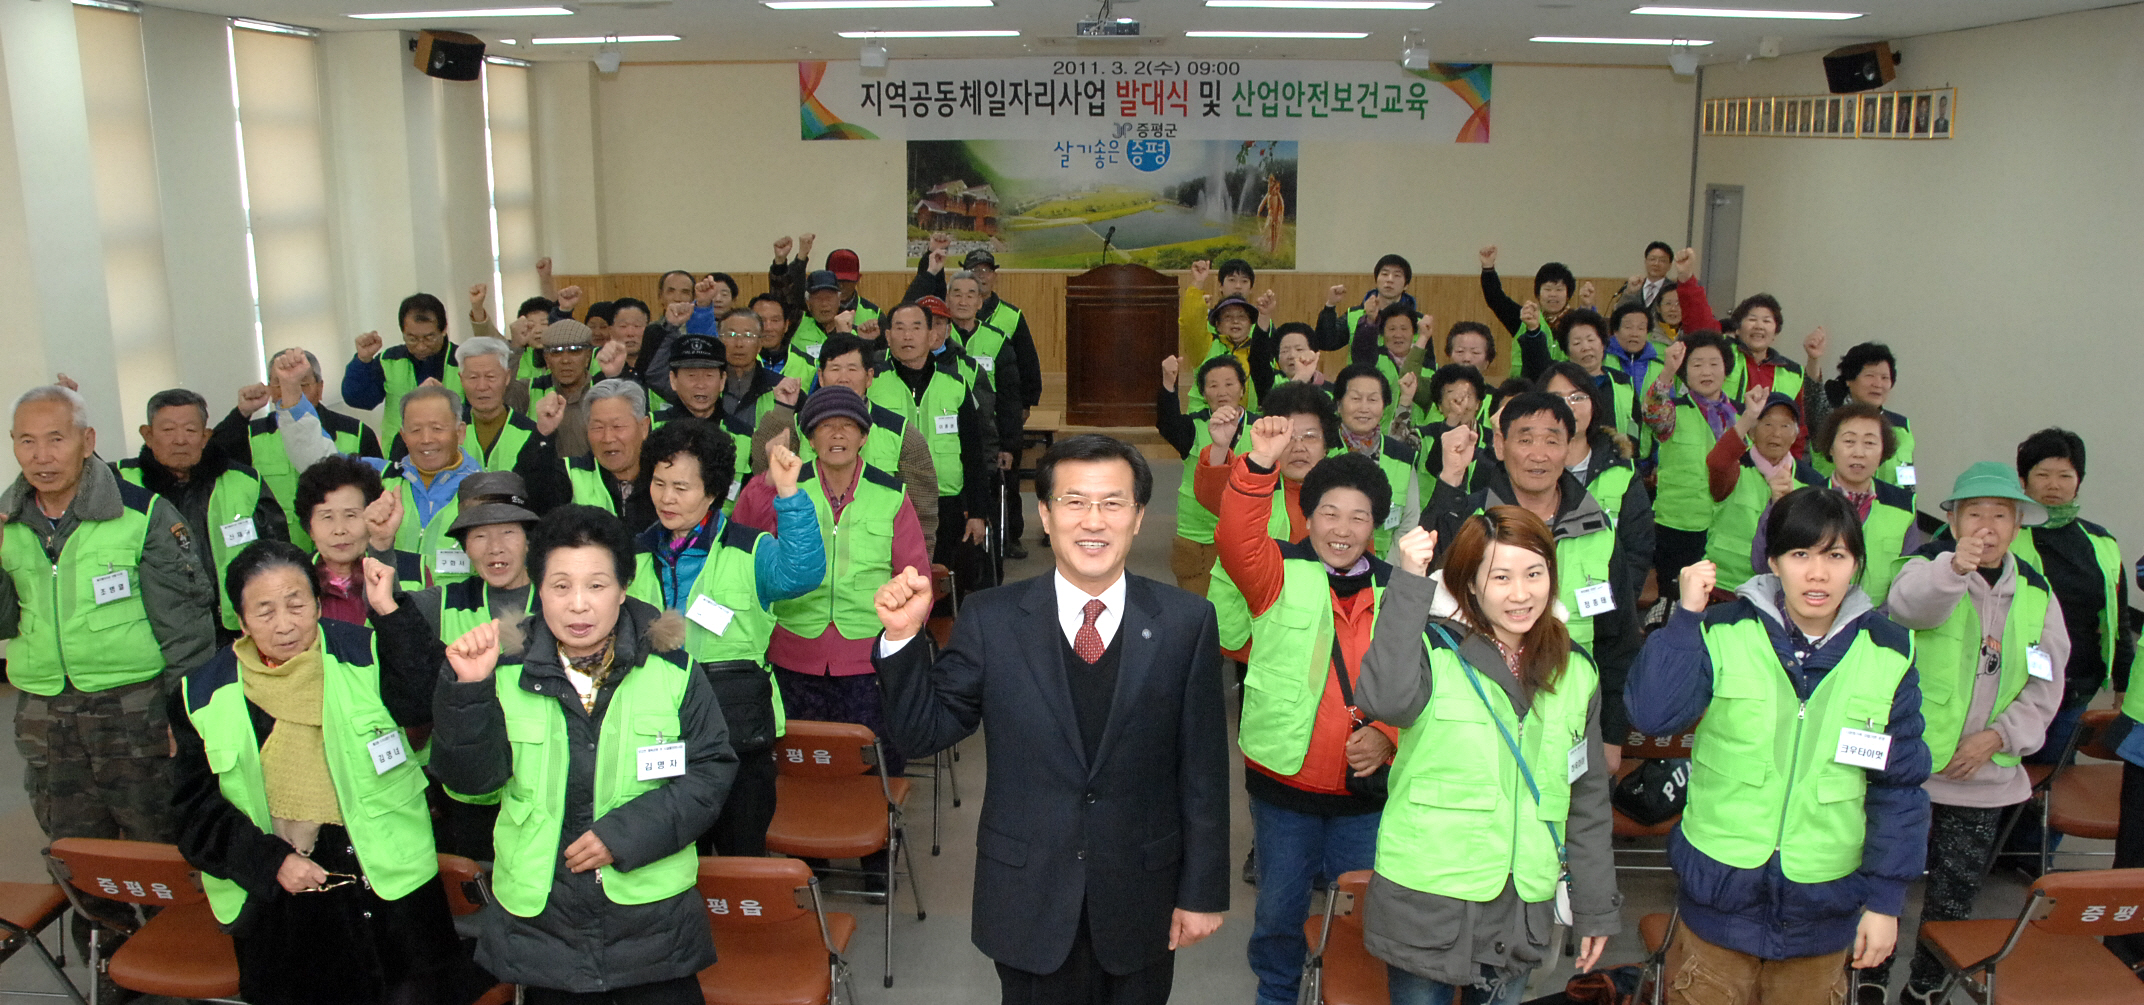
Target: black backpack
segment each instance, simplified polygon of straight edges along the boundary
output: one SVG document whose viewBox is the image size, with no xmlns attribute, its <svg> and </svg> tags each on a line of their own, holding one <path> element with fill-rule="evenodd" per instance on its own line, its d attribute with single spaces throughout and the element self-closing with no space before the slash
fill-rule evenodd
<svg viewBox="0 0 2144 1005">
<path fill-rule="evenodd" d="M 1689 761 L 1685 758 L 1644 759 L 1637 767 L 1618 782 L 1612 792 L 1611 800 L 1613 807 L 1641 826 L 1654 826 L 1671 820 L 1685 809 L 1689 774 Z"/>
</svg>

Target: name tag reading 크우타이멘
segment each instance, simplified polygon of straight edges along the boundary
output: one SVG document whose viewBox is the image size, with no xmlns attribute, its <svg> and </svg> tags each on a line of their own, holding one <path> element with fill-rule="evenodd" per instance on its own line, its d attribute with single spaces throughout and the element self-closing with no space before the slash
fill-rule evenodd
<svg viewBox="0 0 2144 1005">
<path fill-rule="evenodd" d="M 1842 727 L 1834 758 L 1835 762 L 1852 766 L 1878 770 L 1886 768 L 1892 738 L 1886 734 L 1847 727 Z"/>
</svg>

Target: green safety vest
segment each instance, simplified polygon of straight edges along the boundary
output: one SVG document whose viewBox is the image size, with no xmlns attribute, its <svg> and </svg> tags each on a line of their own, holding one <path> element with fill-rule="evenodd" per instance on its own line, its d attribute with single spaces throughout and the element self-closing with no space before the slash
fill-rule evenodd
<svg viewBox="0 0 2144 1005">
<path fill-rule="evenodd" d="M 229 631 L 240 630 L 239 620 L 231 599 L 224 588 L 225 576 L 231 561 L 249 544 L 258 539 L 258 527 L 252 528 L 248 539 L 234 545 L 226 545 L 222 527 L 243 519 L 250 522 L 257 510 L 261 488 L 259 476 L 249 467 L 232 462 L 218 478 L 210 493 L 205 526 L 193 530 L 206 535 L 215 567 L 212 571 L 214 588 L 218 596 L 220 622 Z M 144 485 L 138 457 L 119 461 L 118 474 L 123 480 L 137 486 Z"/>
<path fill-rule="evenodd" d="M 813 501 L 827 561 L 826 576 L 815 589 L 801 597 L 776 602 L 771 607 L 778 624 L 802 638 L 818 638 L 830 624 L 838 628 L 843 638 L 854 640 L 873 638 L 882 630 L 874 605 L 877 588 L 897 571 L 891 566 L 895 520 L 906 497 L 899 478 L 867 463 L 860 468 L 851 499 L 836 520 L 814 467 L 808 463 L 799 473 L 798 485 Z"/>
<path fill-rule="evenodd" d="M 252 468 L 284 510 L 291 542 L 306 551 L 312 551 L 315 545 L 306 530 L 306 519 L 295 511 L 295 490 L 299 472 L 291 463 L 279 434 L 275 416 L 271 415 L 248 422 L 248 434 Z M 316 409 L 324 431 L 331 435 L 337 452 L 349 456 L 378 456 L 378 447 L 376 439 L 368 455 L 363 437 L 368 432 L 361 421 L 353 417 L 324 409 Z"/>
<path fill-rule="evenodd" d="M 1768 349 L 1767 357 L 1774 369 L 1772 391 L 1799 400 L 1804 377 L 1801 366 L 1778 354 L 1776 349 Z M 1722 392 L 1739 406 L 1747 390 L 1751 367 L 1747 355 L 1733 336 L 1729 334 L 1728 341 L 1737 354 L 1732 371 L 1723 385 Z"/>
<path fill-rule="evenodd" d="M 439 633 L 442 642 L 451 644 L 476 627 L 493 620 L 488 593 L 490 587 L 480 578 L 472 577 L 440 588 Z M 531 587 L 523 614 L 533 614 L 536 603 L 536 591 Z"/>
<path fill-rule="evenodd" d="M 520 413 L 509 410 L 507 419 L 489 451 L 482 448 L 474 423 L 468 424 L 461 450 L 465 455 L 478 458 L 485 472 L 513 472 L 523 452 L 531 441 L 540 436 L 536 424 Z"/>
<path fill-rule="evenodd" d="M 1391 502 L 1386 520 L 1374 530 L 1373 539 L 1376 554 L 1381 558 L 1388 556 L 1393 538 L 1405 530 L 1399 526 L 1409 486 L 1419 479 L 1420 457 L 1415 446 L 1388 435 L 1383 438 L 1379 455 L 1374 459 L 1385 476 L 1391 489 Z M 1332 452 L 1331 457 L 1347 451 L 1344 446 Z"/>
<path fill-rule="evenodd" d="M 1751 555 L 1759 520 L 1772 501 L 1770 485 L 1756 468 L 1746 450 L 1741 458 L 1736 484 L 1728 497 L 1717 504 L 1707 538 L 1705 558 L 1717 565 L 1717 587 L 1731 593 L 1755 575 Z M 1796 461 L 1792 477 L 1797 486 L 1822 485 L 1822 480 L 1805 460 Z"/>
<path fill-rule="evenodd" d="M 941 496 L 960 495 L 965 487 L 965 472 L 962 459 L 958 414 L 970 393 L 961 378 L 928 362 L 931 378 L 919 403 L 894 368 L 899 365 L 889 361 L 887 368 L 875 377 L 868 388 L 867 400 L 872 404 L 895 412 L 906 422 L 918 423 L 927 444 L 938 479 L 938 489 Z"/>
<path fill-rule="evenodd" d="M 1911 492 L 1879 479 L 1873 482 L 1875 497 L 1862 528 L 1867 559 L 1859 584 L 1875 606 L 1881 607 L 1886 602 L 1889 588 L 1905 559 L 1903 552 L 1906 537 L 1915 525 L 1916 516 Z"/>
<path fill-rule="evenodd" d="M 396 723 L 382 701 L 376 647 L 370 630 L 322 619 L 314 646 L 323 656 L 322 741 L 334 793 L 369 888 L 383 900 L 398 900 L 433 878 L 439 872 L 424 776 L 407 731 Z M 234 650 L 227 646 L 208 663 L 184 677 L 181 686 L 188 718 L 202 739 L 208 768 L 216 775 L 220 793 L 264 834 L 273 833 L 268 793 L 260 757 L 262 738 L 255 732 Z M 236 922 L 249 896 L 237 882 L 202 871 L 202 887 L 220 924 Z M 378 771 L 367 745 L 389 734 L 399 735 L 405 758 L 384 772 Z"/>
<path fill-rule="evenodd" d="M 784 735 L 787 715 L 779 688 L 772 686 L 771 667 L 766 657 L 776 617 L 761 600 L 757 582 L 756 553 L 761 546 L 773 546 L 774 535 L 725 519 L 699 574 L 676 609 L 687 616 L 687 637 L 682 650 L 695 665 L 734 662 L 755 664 L 769 674 L 776 738 Z M 665 605 L 657 566 L 650 554 L 642 553 L 636 558 L 636 577 L 629 592 L 660 608 Z M 731 613 L 719 634 L 691 616 L 703 597 Z"/>
<path fill-rule="evenodd" d="M 493 893 L 500 906 L 516 917 L 536 917 L 545 909 L 563 844 L 564 802 L 571 762 L 565 713 L 558 696 L 531 693 L 520 686 L 521 660 L 500 663 L 494 677 L 512 753 L 512 772 L 503 789 L 494 837 Z M 681 706 L 691 672 L 662 655 L 650 653 L 643 664 L 620 677 L 600 723 L 593 777 L 593 817 L 599 819 L 640 795 L 664 785 L 668 779 L 638 780 L 637 748 L 681 739 Z M 626 873 L 609 864 L 599 869 L 599 884 L 610 902 L 625 905 L 651 903 L 681 894 L 696 883 L 699 859 L 690 841 L 673 853 Z"/>
<path fill-rule="evenodd" d="M 952 329 L 951 342 L 955 347 L 966 353 L 981 370 L 991 375 L 995 385 L 995 368 L 997 360 L 1006 350 L 1010 339 L 1009 333 L 985 322 L 978 322 L 976 331 L 964 335 L 956 326 Z"/>
<path fill-rule="evenodd" d="M 1186 416 L 1193 422 L 1194 441 L 1192 451 L 1185 459 L 1183 476 L 1180 483 L 1177 511 L 1177 536 L 1202 545 L 1213 544 L 1218 515 L 1205 508 L 1197 499 L 1194 486 L 1194 473 L 1204 454 L 1213 443 L 1208 421 L 1211 417 L 1211 410 L 1198 410 Z M 1247 413 L 1238 420 L 1239 441 L 1253 417 Z"/>
<path fill-rule="evenodd" d="M 1021 310 L 1003 299 L 998 299 L 995 306 L 987 317 L 979 318 L 980 322 L 998 330 L 1007 340 L 1016 333 L 1023 319 Z"/>
<path fill-rule="evenodd" d="M 1335 630 L 1326 566 L 1310 548 L 1299 545 L 1282 545 L 1284 583 L 1277 599 L 1265 612 L 1252 618 L 1252 635 L 1256 641 L 1245 676 L 1239 743 L 1244 756 L 1280 776 L 1292 776 L 1302 770 L 1326 684 L 1334 678 L 1331 663 Z M 1380 561 L 1371 562 L 1373 615 L 1391 575 L 1391 567 Z"/>
<path fill-rule="evenodd" d="M 1841 661 L 1820 680 L 1806 705 L 1799 701 L 1759 616 L 1732 604 L 1707 613 L 1702 631 L 1713 668 L 1713 698 L 1695 729 L 1687 803 L 1680 826 L 1686 841 L 1708 856 L 1735 869 L 1760 869 L 1777 851 L 1785 878 L 1803 884 L 1829 882 L 1850 875 L 1861 866 L 1867 823 L 1864 809 L 1867 769 L 1834 761 L 1842 727 L 1885 732 L 1896 690 L 1914 663 L 1912 640 L 1880 641 L 1864 621 Z"/>
<path fill-rule="evenodd" d="M 1211 580 L 1207 596 L 1216 609 L 1220 643 L 1223 649 L 1241 650 L 1251 641 L 1253 624 L 1247 601 L 1217 558 L 1210 569 Z M 1284 483 L 1277 484 L 1267 522 L 1267 536 L 1285 545 L 1289 543 L 1291 523 L 1285 502 Z"/>
<path fill-rule="evenodd" d="M 445 533 L 458 515 L 458 497 L 449 500 L 433 515 L 429 524 L 419 524 L 418 519 L 419 508 L 409 480 L 414 475 L 404 462 L 393 462 L 382 473 L 382 483 L 385 490 L 400 492 L 404 518 L 397 529 L 394 550 L 418 555 L 423 573 L 429 575 L 433 584 L 441 586 L 469 578 L 471 573 L 440 573 L 438 566 L 438 556 L 441 551 L 461 551 L 460 545 Z M 405 580 L 405 589 L 414 590 L 422 584 Z"/>
<path fill-rule="evenodd" d="M 1385 377 L 1388 389 L 1387 402 L 1381 421 L 1381 428 L 1392 429 L 1400 409 L 1400 376 L 1398 364 L 1387 352 L 1379 351 L 1375 358 L 1375 367 L 1380 374 Z"/>
<path fill-rule="evenodd" d="M 1624 502 L 1630 487 L 1634 483 L 1636 472 L 1633 464 L 1626 460 L 1617 460 L 1597 473 L 1586 486 L 1588 492 L 1594 496 L 1612 525 L 1619 521 Z"/>
<path fill-rule="evenodd" d="M 1924 737 L 1931 752 L 1931 771 L 1944 771 L 1961 738 L 1978 675 L 1985 632 L 1969 594 L 1958 602 L 1948 619 L 1936 628 L 1914 632 L 1925 728 Z M 2048 582 L 2029 561 L 2013 557 L 2017 564 L 2017 584 L 2003 628 L 1995 700 L 1988 717 L 1991 722 L 2003 713 L 2028 684 L 2027 649 L 2038 644 L 2052 596 Z M 1994 764 L 2011 767 L 2022 762 L 2019 755 L 1998 752 L 1990 757 Z M 1934 560 L 1933 548 L 1949 549 L 1950 542 L 1931 545 L 1924 553 Z"/>
<path fill-rule="evenodd" d="M 385 349 L 377 358 L 384 376 L 385 395 L 381 415 L 382 429 L 387 443 L 391 444 L 399 434 L 401 423 L 400 404 L 401 398 L 417 387 L 416 363 L 405 347 L 397 345 Z M 442 368 L 441 384 L 459 395 L 463 392 L 458 370 L 457 345 L 448 341 L 443 350 L 446 358 Z"/>
<path fill-rule="evenodd" d="M 1877 468 L 1874 477 L 1878 482 L 1886 482 L 1904 489 L 1910 496 L 1916 492 L 1917 474 L 1913 471 L 1915 438 L 1904 415 L 1886 410 L 1882 413 L 1892 428 L 1896 445 L 1894 453 Z M 1816 469 L 1827 477 L 1834 473 L 1835 467 L 1831 459 L 1813 451 L 1811 459 Z M 1906 480 L 1902 481 L 1899 472 L 1902 467 L 1907 470 Z"/>
<path fill-rule="evenodd" d="M 581 505 L 594 506 L 616 515 L 617 507 L 604 480 L 605 473 L 591 455 L 571 459 L 565 462 L 566 473 L 572 489 L 571 503 Z"/>
<path fill-rule="evenodd" d="M 1716 508 L 1710 493 L 1706 456 L 1717 440 L 1703 414 L 1685 392 L 1677 396 L 1674 405 L 1676 420 L 1674 436 L 1659 445 L 1658 492 L 1654 505 L 1657 524 L 1671 529 L 1694 532 L 1707 531 L 1711 526 Z"/>
<path fill-rule="evenodd" d="M 2102 662 L 2108 669 L 2107 686 L 2112 688 L 2115 678 L 2115 646 L 2121 631 L 2121 605 L 2117 597 L 2123 571 L 2123 563 L 2119 544 L 2107 529 L 2089 521 L 2078 520 L 2092 545 L 2095 559 L 2103 579 L 2103 601 L 2099 629 Z M 2022 528 L 2012 543 L 2011 553 L 2037 570 L 2043 566 L 2034 536 L 2041 528 Z M 2125 691 L 2123 711 L 2127 714 L 2131 707 Z"/>
<path fill-rule="evenodd" d="M 1570 749 L 1587 741 L 1588 713 L 1598 687 L 1598 673 L 1589 656 L 1575 646 L 1556 689 L 1536 692 L 1522 720 L 1494 674 L 1509 672 L 1500 665 L 1472 671 L 1482 691 L 1478 695 L 1460 655 L 1431 634 L 1424 637 L 1431 677 L 1429 702 L 1415 723 L 1401 730 L 1378 835 L 1375 868 L 1380 875 L 1408 889 L 1479 903 L 1491 901 L 1511 882 L 1524 901 L 1539 903 L 1553 898 L 1562 871 L 1557 841 L 1570 814 Z M 1498 726 L 1513 736 L 1540 795 L 1537 802 Z"/>
<path fill-rule="evenodd" d="M 8 680 L 25 692 L 47 696 L 59 694 L 68 684 L 86 693 L 103 691 L 155 678 L 166 669 L 162 651 L 147 614 L 140 570 L 148 534 L 170 532 L 150 525 L 149 513 L 157 497 L 145 489 L 120 480 L 121 514 L 112 520 L 80 521 L 63 546 L 57 564 L 49 560 L 37 532 L 18 520 L 0 526 L 0 566 L 13 581 L 19 602 L 19 630 L 7 649 Z M 94 580 L 113 573 L 125 573 L 129 595 L 97 604 Z"/>
</svg>

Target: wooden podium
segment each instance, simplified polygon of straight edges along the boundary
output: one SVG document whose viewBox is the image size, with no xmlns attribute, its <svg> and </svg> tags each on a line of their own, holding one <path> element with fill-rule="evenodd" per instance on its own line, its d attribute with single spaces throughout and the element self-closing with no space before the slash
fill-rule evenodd
<svg viewBox="0 0 2144 1005">
<path fill-rule="evenodd" d="M 1156 418 L 1154 402 L 1160 378 L 1160 361 L 1176 352 L 1179 287 L 1176 278 L 1138 264 L 1110 264 L 1067 279 L 1065 296 L 1067 389 L 1064 422 L 1068 425 L 1115 427 L 1152 426 Z"/>
</svg>

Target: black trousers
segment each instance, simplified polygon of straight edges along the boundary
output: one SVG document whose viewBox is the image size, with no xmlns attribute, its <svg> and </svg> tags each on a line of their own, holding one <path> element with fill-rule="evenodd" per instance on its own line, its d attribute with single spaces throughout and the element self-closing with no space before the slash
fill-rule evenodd
<svg viewBox="0 0 2144 1005">
<path fill-rule="evenodd" d="M 699 855 L 763 857 L 766 853 L 766 835 L 776 808 L 776 766 L 773 747 L 739 755 L 740 761 L 734 781 L 715 823 L 696 843 Z"/>
<path fill-rule="evenodd" d="M 1052 974 L 1036 974 L 997 963 L 1004 1005 L 1166 1005 L 1173 985 L 1174 952 L 1167 953 L 1161 961 L 1135 973 L 1120 975 L 1108 973 L 1095 955 L 1086 914 L 1083 908 L 1074 943 L 1064 963 Z"/>
<path fill-rule="evenodd" d="M 2119 798 L 2120 823 L 2114 851 L 2113 868 L 2131 868 L 2144 866 L 2144 768 L 2124 761 Z M 2107 944 L 2126 959 L 2144 959 L 2144 936 L 2128 935 L 2106 939 Z M 2137 728 L 2124 717 L 2116 720 L 2112 729 Z"/>
<path fill-rule="evenodd" d="M 971 515 L 988 521 L 994 519 L 994 514 L 969 514 L 964 496 L 958 495 L 940 496 L 939 527 L 933 553 L 933 562 L 947 566 L 954 576 L 956 594 L 963 598 L 972 593 L 996 585 L 993 564 L 983 547 L 964 541 L 967 520 Z"/>
<path fill-rule="evenodd" d="M 579 993 L 533 987 L 524 988 L 524 1005 L 701 1005 L 704 1001 L 696 976 L 678 978 L 609 991 Z"/>
</svg>

